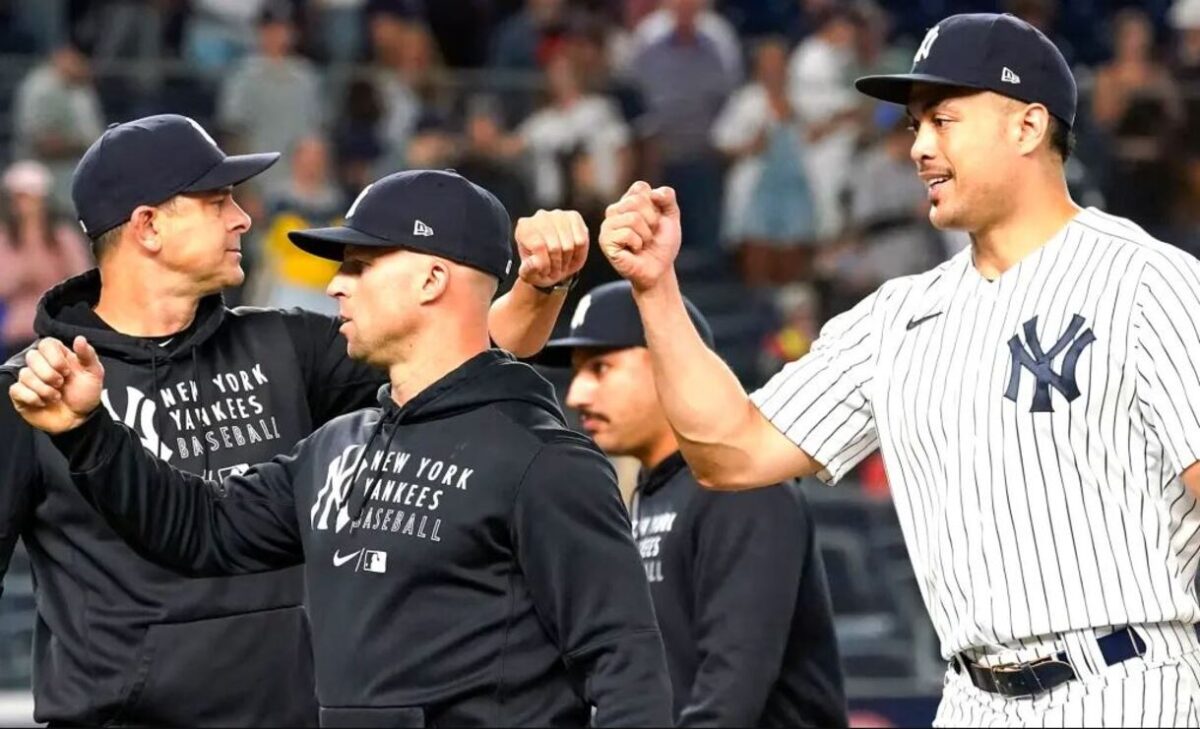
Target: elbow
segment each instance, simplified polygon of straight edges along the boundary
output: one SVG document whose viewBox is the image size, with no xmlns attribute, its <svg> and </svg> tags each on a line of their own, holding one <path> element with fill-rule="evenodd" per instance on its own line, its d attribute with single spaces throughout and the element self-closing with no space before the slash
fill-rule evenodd
<svg viewBox="0 0 1200 729">
<path fill-rule="evenodd" d="M 767 485 L 756 481 L 750 468 L 744 468 L 711 460 L 706 460 L 688 458 L 686 449 L 684 453 L 691 467 L 692 473 L 698 483 L 707 490 L 716 491 L 736 491 L 745 490 Z"/>
</svg>

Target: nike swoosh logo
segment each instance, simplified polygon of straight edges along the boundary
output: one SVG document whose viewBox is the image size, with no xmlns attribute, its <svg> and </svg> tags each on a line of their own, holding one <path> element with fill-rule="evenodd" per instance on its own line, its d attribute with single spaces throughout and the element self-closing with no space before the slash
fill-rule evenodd
<svg viewBox="0 0 1200 729">
<path fill-rule="evenodd" d="M 340 567 L 359 556 L 363 549 L 360 549 L 341 557 L 339 551 L 335 551 L 332 559 L 334 567 Z"/>
<path fill-rule="evenodd" d="M 936 312 L 922 317 L 910 320 L 906 326 L 906 331 L 911 330 L 923 323 L 939 316 L 943 313 L 941 312 Z"/>
</svg>

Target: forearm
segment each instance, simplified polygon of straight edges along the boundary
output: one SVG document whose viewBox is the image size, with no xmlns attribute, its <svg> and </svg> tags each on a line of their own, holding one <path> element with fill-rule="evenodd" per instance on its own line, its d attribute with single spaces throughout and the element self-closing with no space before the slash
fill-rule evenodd
<svg viewBox="0 0 1200 729">
<path fill-rule="evenodd" d="M 744 433 L 752 429 L 757 412 L 737 378 L 720 357 L 706 346 L 687 315 L 676 275 L 672 270 L 651 290 L 635 293 L 649 348 L 659 398 L 684 454 L 695 475 L 704 483 L 723 482 L 727 474 L 744 470 L 749 464 L 750 454 L 737 447 Z"/>
<path fill-rule="evenodd" d="M 518 357 L 529 357 L 538 353 L 548 340 L 566 299 L 566 292 L 542 293 L 518 278 L 510 291 L 493 303 L 489 316 L 489 331 L 492 339 L 498 346 L 511 352 Z"/>
<path fill-rule="evenodd" d="M 101 408 L 79 428 L 51 437 L 57 448 L 67 457 L 74 482 L 86 498 L 127 542 L 151 559 L 184 573 L 199 576 L 248 573 L 273 569 L 297 563 L 299 559 L 280 559 L 268 550 L 255 550 L 250 540 L 241 538 L 229 517 L 219 505 L 211 483 L 195 475 L 181 472 L 150 456 L 130 430 L 113 422 L 106 411 Z"/>
</svg>

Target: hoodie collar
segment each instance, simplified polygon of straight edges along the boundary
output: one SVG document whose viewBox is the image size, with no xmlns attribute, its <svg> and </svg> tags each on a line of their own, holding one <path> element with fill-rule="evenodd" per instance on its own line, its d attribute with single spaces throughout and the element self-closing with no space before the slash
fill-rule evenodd
<svg viewBox="0 0 1200 729">
<path fill-rule="evenodd" d="M 189 357 L 191 351 L 211 337 L 221 327 L 226 311 L 221 294 L 212 294 L 200 300 L 194 321 L 164 348 L 151 339 L 127 335 L 99 325 L 91 310 L 99 300 L 101 284 L 99 269 L 93 269 L 80 275 L 68 279 L 48 291 L 39 303 L 34 325 L 36 333 L 42 337 L 55 337 L 67 343 L 82 334 L 103 354 L 132 362 L 144 362 Z"/>
<path fill-rule="evenodd" d="M 418 422 L 443 418 L 500 401 L 522 401 L 552 413 L 560 423 L 564 421 L 551 384 L 528 365 L 518 361 L 514 356 L 500 349 L 489 349 L 474 356 L 427 387 L 401 407 L 392 400 L 390 383 L 380 387 L 378 399 L 385 420 L 398 423 Z"/>
<path fill-rule="evenodd" d="M 671 480 L 682 470 L 688 467 L 680 451 L 676 451 L 650 470 L 643 470 L 639 475 L 637 488 L 642 495 L 647 496 L 658 490 Z"/>
</svg>

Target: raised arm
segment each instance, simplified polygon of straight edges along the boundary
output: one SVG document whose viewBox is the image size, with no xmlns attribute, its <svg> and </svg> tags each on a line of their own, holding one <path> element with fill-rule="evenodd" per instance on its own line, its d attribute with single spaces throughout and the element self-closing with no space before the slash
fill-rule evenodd
<svg viewBox="0 0 1200 729">
<path fill-rule="evenodd" d="M 549 339 L 566 297 L 566 288 L 547 293 L 536 287 L 551 288 L 567 281 L 579 273 L 586 261 L 589 243 L 589 233 L 581 216 L 575 211 L 541 211 L 531 217 L 519 219 L 514 234 L 520 259 L 518 277 L 511 290 L 493 303 L 489 318 L 489 330 L 494 343 L 520 357 L 529 357 L 538 353 Z"/>
<path fill-rule="evenodd" d="M 50 434 L 55 445 L 67 458 L 73 479 L 83 494 L 123 538 L 147 558 L 188 574 L 202 576 L 258 572 L 299 564 L 303 558 L 291 486 L 296 468 L 296 455 L 276 459 L 219 484 L 173 468 L 151 456 L 131 430 L 114 422 L 99 404 L 105 372 L 90 344 L 78 336 L 70 350 L 53 338 L 44 340 L 26 355 L 26 365 L 8 392 L 15 408 L 28 424 Z"/>
<path fill-rule="evenodd" d="M 760 413 L 730 369 L 704 343 L 688 318 L 673 265 L 681 240 L 679 209 L 671 188 L 651 189 L 645 182 L 635 183 L 621 200 L 609 207 L 600 235 L 600 247 L 618 272 L 631 282 L 643 322 L 660 399 L 684 455 L 698 479 L 705 486 L 728 489 L 753 488 L 819 472 L 823 467 L 785 436 Z"/>
</svg>

